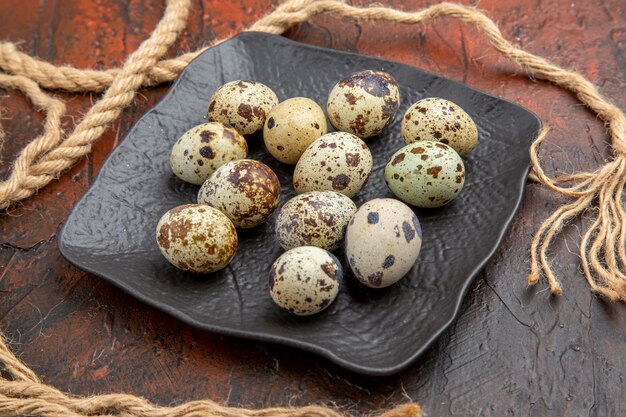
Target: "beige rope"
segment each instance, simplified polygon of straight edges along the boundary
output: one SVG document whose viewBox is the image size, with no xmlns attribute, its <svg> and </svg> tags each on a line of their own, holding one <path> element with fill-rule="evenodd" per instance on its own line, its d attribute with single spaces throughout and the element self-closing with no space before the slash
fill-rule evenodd
<svg viewBox="0 0 626 417">
<path fill-rule="evenodd" d="M 295 408 L 270 408 L 254 410 L 250 409 L 225 407 L 209 400 L 188 402 L 177 406 L 165 407 L 154 405 L 140 397 L 124 394 L 111 394 L 86 397 L 76 397 L 67 395 L 52 387 L 41 383 L 33 371 L 24 365 L 9 349 L 4 340 L 0 339 L 0 370 L 10 376 L 7 378 L 0 376 L 0 416 L 23 416 L 66 417 L 120 417 L 291 417 L 342 417 L 341 413 L 329 408 L 315 405 Z M 386 411 L 379 417 L 421 417 L 421 410 L 417 404 L 404 404 Z"/>
</svg>

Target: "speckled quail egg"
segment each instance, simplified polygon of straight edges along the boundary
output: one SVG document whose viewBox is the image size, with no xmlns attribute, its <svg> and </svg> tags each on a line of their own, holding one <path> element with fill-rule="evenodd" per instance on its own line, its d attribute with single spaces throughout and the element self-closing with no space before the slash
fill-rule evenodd
<svg viewBox="0 0 626 417">
<path fill-rule="evenodd" d="M 456 197 L 463 187 L 465 180 L 465 169 L 461 157 L 449 146 L 439 142 L 421 141 L 405 146 L 393 154 L 385 169 L 384 176 L 386 183 L 394 194 L 403 201 L 414 206 L 426 208 L 439 207 L 448 203 Z"/>
<path fill-rule="evenodd" d="M 420 100 L 411 106 L 404 115 L 401 125 L 401 130 L 405 143 L 408 144 L 423 140 L 436 141 L 449 145 L 464 157 L 478 144 L 478 131 L 475 122 L 463 109 L 454 103 L 444 99 L 432 97 Z"/>
<path fill-rule="evenodd" d="M 219 123 L 212 122 L 198 125 L 184 133 L 175 143 L 170 154 L 170 167 L 175 175 L 187 182 L 200 185 L 220 166 L 229 161 L 246 158 L 247 154 L 247 144 L 243 136 L 233 128 Z"/>
<path fill-rule="evenodd" d="M 315 314 L 327 308 L 335 299 L 339 290 L 339 282 L 342 278 L 342 269 L 338 260 L 330 253 L 317 247 L 305 246 L 292 249 L 281 255 L 273 264 L 270 272 L 269 285 L 270 294 L 275 303 L 279 306 L 294 314 L 302 316 Z"/>
<path fill-rule="evenodd" d="M 310 191 L 330 190 L 339 192 L 349 197 L 355 196 L 361 189 L 368 179 L 372 169 L 373 162 L 371 152 L 365 143 L 356 136 L 346 132 L 332 132 L 321 137 L 311 144 L 302 155 L 296 166 L 293 177 L 294 190 L 299 194 Z"/>
<path fill-rule="evenodd" d="M 217 271 L 227 266 L 234 256 L 238 243 L 238 238 L 234 225 L 223 213 L 211 207 L 195 204 L 188 204 L 176 207 L 165 213 L 159 221 L 156 230 L 156 241 L 164 257 L 176 267 L 186 271 L 197 273 L 207 273 Z"/>
<path fill-rule="evenodd" d="M 202 186 L 199 191 L 197 200 L 199 204 L 207 204 L 221 211 L 232 221 L 237 228 L 248 228 L 257 226 L 265 222 L 271 215 L 277 207 L 280 201 L 280 183 L 275 173 L 266 165 L 258 161 L 246 159 L 229 162 L 217 169 L 214 173 Z"/>
<path fill-rule="evenodd" d="M 332 191 L 315 191 L 298 195 L 287 202 L 281 209 L 277 217 L 275 228 L 278 241 L 285 250 L 300 246 L 315 246 L 330 251 L 337 249 L 343 240 L 348 223 L 358 208 L 351 199 L 340 193 Z"/>
<path fill-rule="evenodd" d="M 263 129 L 263 136 L 265 145 L 269 153 L 279 161 L 288 164 L 296 164 L 302 154 L 311 143 L 321 136 L 327 133 L 327 122 L 323 111 L 318 104 L 310 99 L 302 97 L 295 97 L 284 101 L 273 108 L 269 113 Z"/>
<path fill-rule="evenodd" d="M 398 200 L 385 198 L 371 200 L 360 207 L 347 227 L 345 242 L 346 254 L 351 268 L 357 278 L 365 285 L 372 288 L 381 288 L 389 286 L 398 281 L 406 275 L 416 262 L 421 248 L 422 238 L 420 223 L 411 208 Z"/>
<path fill-rule="evenodd" d="M 274 91 L 267 86 L 259 82 L 244 80 L 236 80 L 227 83 L 220 87 L 212 96 L 209 102 L 208 111 L 208 120 L 220 122 L 229 124 L 233 126 L 240 132 L 245 135 L 251 134 L 262 129 L 264 123 L 267 115 L 273 107 L 277 105 L 279 101 Z"/>
<path fill-rule="evenodd" d="M 385 127 L 391 123 L 398 109 L 400 100 L 399 90 L 397 82 L 390 74 L 381 71 L 365 70 L 351 74 L 339 81 L 330 92 L 327 104 L 327 111 L 331 124 L 338 130 L 352 133 L 362 138 L 369 138 L 380 134 Z"/>
</svg>

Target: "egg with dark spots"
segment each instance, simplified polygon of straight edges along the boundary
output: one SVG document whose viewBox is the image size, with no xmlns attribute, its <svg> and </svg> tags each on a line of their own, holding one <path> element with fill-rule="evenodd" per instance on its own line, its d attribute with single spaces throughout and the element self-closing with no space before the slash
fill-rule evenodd
<svg viewBox="0 0 626 417">
<path fill-rule="evenodd" d="M 411 106 L 405 113 L 402 119 L 401 126 L 402 135 L 406 144 L 422 141 L 437 141 L 449 145 L 461 155 L 465 156 L 470 153 L 478 143 L 478 130 L 474 121 L 463 109 L 453 102 L 440 98 L 433 97 L 420 100 Z"/>
<path fill-rule="evenodd" d="M 278 98 L 272 89 L 261 83 L 253 81 L 243 80 L 236 80 L 227 83 L 220 87 L 212 96 L 209 102 L 208 109 L 208 120 L 226 123 L 233 126 L 244 135 L 248 135 L 256 132 L 262 129 L 268 114 L 272 108 L 278 104 Z"/>
<path fill-rule="evenodd" d="M 401 200 L 407 203 L 418 207 L 427 208 L 439 207 L 449 203 L 460 193 L 465 183 L 465 169 L 463 161 L 456 151 L 449 146 L 442 143 L 429 141 L 423 141 L 407 145 L 396 152 L 385 167 L 384 178 L 391 191 Z"/>
<path fill-rule="evenodd" d="M 323 111 L 319 105 L 310 99 L 302 97 L 294 97 L 282 102 L 272 109 L 263 129 L 263 138 L 267 151 L 280 162 L 293 165 L 297 163 L 301 155 L 310 144 L 321 136 L 327 133 L 327 122 Z"/>
<path fill-rule="evenodd" d="M 157 244 L 164 257 L 176 267 L 185 271 L 196 273 L 209 273 L 222 269 L 229 264 L 234 256 L 238 243 L 238 237 L 234 226 L 228 218 L 218 210 L 205 205 L 193 204 L 187 204 L 171 209 L 162 216 L 158 223 L 156 230 L 156 238 Z"/>
<path fill-rule="evenodd" d="M 400 97 L 398 84 L 394 77 L 383 71 L 364 70 L 349 75 L 338 82 L 330 92 L 327 103 L 327 111 L 331 124 L 339 131 L 349 132 L 363 139 L 378 135 L 392 122 L 399 107 Z"/>
<path fill-rule="evenodd" d="M 355 135 L 345 132 L 332 132 L 321 137 L 311 144 L 302 155 L 296 166 L 293 177 L 294 190 L 299 194 L 311 191 L 335 191 L 352 198 L 360 191 L 367 181 L 372 170 L 373 161 L 371 152 L 365 143 Z"/>
<path fill-rule="evenodd" d="M 281 209 L 277 217 L 275 226 L 276 236 L 281 246 L 286 250 L 301 246 L 314 246 L 330 251 L 337 249 L 343 240 L 348 223 L 357 209 L 355 203 L 348 197 L 340 193 L 332 191 L 314 191 L 298 195 L 288 201 Z"/>
<path fill-rule="evenodd" d="M 404 277 L 415 264 L 420 253 L 422 242 L 421 224 L 411 208 L 398 200 L 387 198 L 379 198 L 368 201 L 359 208 L 347 228 L 345 242 L 346 257 L 355 276 L 363 284 L 372 288 L 382 288 L 392 285 Z"/>
<path fill-rule="evenodd" d="M 247 144 L 243 136 L 234 128 L 215 122 L 211 122 L 198 125 L 187 131 L 175 142 L 170 154 L 169 162 L 173 173 L 182 180 L 194 184 L 200 185 L 219 167 L 230 161 L 246 158 L 247 154 Z"/>
<path fill-rule="evenodd" d="M 269 284 L 269 290 L 271 297 L 278 306 L 296 315 L 303 316 L 315 314 L 327 308 L 336 298 L 343 275 L 342 268 L 337 258 L 327 251 L 317 247 L 309 246 L 301 246 L 289 250 L 281 255 L 273 264 L 270 271 Z"/>
<path fill-rule="evenodd" d="M 230 162 L 217 169 L 213 174 L 202 186 L 199 191 L 197 200 L 199 204 L 206 204 L 223 212 L 233 223 L 238 228 L 248 228 L 257 226 L 267 221 L 279 204 L 281 187 L 276 174 L 266 165 L 258 161 L 246 159 Z"/>
</svg>

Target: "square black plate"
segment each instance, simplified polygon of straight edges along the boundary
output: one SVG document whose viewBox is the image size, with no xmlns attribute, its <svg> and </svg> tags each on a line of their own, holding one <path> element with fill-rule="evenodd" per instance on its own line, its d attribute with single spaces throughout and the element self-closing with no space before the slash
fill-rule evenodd
<svg viewBox="0 0 626 417">
<path fill-rule="evenodd" d="M 59 246 L 63 255 L 76 266 L 106 279 L 144 301 L 202 329 L 235 336 L 280 343 L 313 351 L 352 371 L 373 375 L 388 375 L 406 367 L 453 321 L 468 286 L 496 249 L 519 204 L 529 168 L 529 145 L 541 126 L 537 117 L 524 108 L 436 75 L 401 64 L 365 56 L 305 45 L 278 36 L 245 32 L 203 53 L 184 70 L 163 100 L 141 118 L 107 160 L 94 183 L 75 206 L 60 235 Z M 384 290 L 370 290 L 358 284 L 344 261 L 346 276 L 336 302 L 320 315 L 304 318 L 294 317 L 274 306 L 267 289 L 269 267 L 282 251 L 274 236 L 274 215 L 268 223 L 254 230 L 240 231 L 240 244 L 234 261 L 224 270 L 209 276 L 196 276 L 176 270 L 161 256 L 153 234 L 161 214 L 175 206 L 194 201 L 198 187 L 183 183 L 172 174 L 167 161 L 172 143 L 190 127 L 206 121 L 207 101 L 220 84 L 236 79 L 257 80 L 270 86 L 282 100 L 295 96 L 309 97 L 325 108 L 327 94 L 338 78 L 360 69 L 384 70 L 395 76 L 401 87 L 401 106 L 394 122 L 380 137 L 369 140 L 375 167 L 368 183 L 355 200 L 357 205 L 376 197 L 391 196 L 383 180 L 383 169 L 390 155 L 401 146 L 400 123 L 402 113 L 419 98 L 434 96 L 450 99 L 466 109 L 479 126 L 480 144 L 466 160 L 467 182 L 460 196 L 445 208 L 416 212 L 422 223 L 424 243 L 418 263 L 404 280 Z M 283 203 L 294 195 L 291 178 L 293 168 L 273 160 L 264 150 L 261 137 L 249 139 L 250 157 L 267 163 L 277 174 L 283 186 Z"/>
</svg>

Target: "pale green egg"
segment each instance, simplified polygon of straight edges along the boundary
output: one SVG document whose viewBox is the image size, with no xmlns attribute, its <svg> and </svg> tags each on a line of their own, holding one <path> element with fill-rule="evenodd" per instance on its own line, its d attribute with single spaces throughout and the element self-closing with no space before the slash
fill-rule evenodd
<svg viewBox="0 0 626 417">
<path fill-rule="evenodd" d="M 465 179 L 465 168 L 462 160 L 456 151 L 449 146 L 442 143 L 430 141 L 422 141 L 405 146 L 393 154 L 385 169 L 385 181 L 393 193 L 401 200 L 407 203 L 418 207 L 427 208 L 440 207 L 452 201 L 460 192 L 464 185 Z"/>
</svg>

